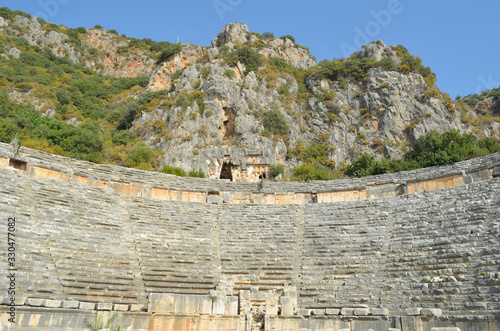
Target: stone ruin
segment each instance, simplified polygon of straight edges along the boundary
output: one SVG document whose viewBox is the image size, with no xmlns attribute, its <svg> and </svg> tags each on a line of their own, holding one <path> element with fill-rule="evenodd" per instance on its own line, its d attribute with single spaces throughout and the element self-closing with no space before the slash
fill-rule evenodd
<svg viewBox="0 0 500 331">
<path fill-rule="evenodd" d="M 269 167 L 272 159 L 259 150 L 245 150 L 241 154 L 239 150 L 235 149 L 232 154 L 225 154 L 219 159 L 218 157 L 215 161 L 207 160 L 207 177 L 214 179 L 223 179 L 231 181 L 246 182 L 259 182 L 269 177 Z"/>
<path fill-rule="evenodd" d="M 114 166 L 92 164 L 22 147 L 14 158 L 10 144 L 0 144 L 0 198 L 4 254 L 0 266 L 6 277 L 10 266 L 15 266 L 14 295 L 10 290 L 13 281 L 3 276 L 0 326 L 1 330 L 87 330 L 97 324 L 123 330 L 353 330 L 448 330 L 500 330 L 500 153 L 451 165 L 357 179 L 302 183 L 264 181 L 259 183 L 187 178 Z M 15 217 L 15 262 L 8 262 L 7 233 L 12 230 L 7 224 Z"/>
</svg>

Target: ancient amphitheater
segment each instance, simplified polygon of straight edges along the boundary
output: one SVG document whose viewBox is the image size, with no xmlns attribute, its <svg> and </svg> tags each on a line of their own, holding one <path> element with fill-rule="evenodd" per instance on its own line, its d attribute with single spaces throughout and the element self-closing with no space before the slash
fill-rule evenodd
<svg viewBox="0 0 500 331">
<path fill-rule="evenodd" d="M 1 326 L 4 330 L 84 330 L 104 328 L 128 330 L 496 330 L 500 329 L 500 153 L 448 166 L 358 179 L 306 183 L 274 182 L 248 183 L 179 177 L 112 166 L 92 164 L 25 148 L 15 157 L 11 145 L 0 144 L 0 207 L 2 239 L 2 285 Z"/>
</svg>

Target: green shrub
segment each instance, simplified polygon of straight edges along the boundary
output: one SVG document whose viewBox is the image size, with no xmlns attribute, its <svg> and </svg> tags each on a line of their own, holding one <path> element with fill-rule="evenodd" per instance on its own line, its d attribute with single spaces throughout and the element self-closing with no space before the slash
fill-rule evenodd
<svg viewBox="0 0 500 331">
<path fill-rule="evenodd" d="M 483 91 L 480 95 L 478 94 L 469 95 L 465 97 L 462 99 L 465 103 L 471 107 L 473 107 L 479 103 L 481 101 L 487 98 L 492 97 L 496 99 L 500 98 L 500 88 L 494 88 L 496 89 L 487 90 Z"/>
<path fill-rule="evenodd" d="M 265 33 L 261 33 L 263 34 L 261 35 L 263 39 L 274 38 L 274 34 L 270 32 L 263 32 Z"/>
<path fill-rule="evenodd" d="M 1 7 L 0 10 L 0 17 L 2 17 L 5 19 L 10 19 L 14 17 L 15 16 L 21 16 L 31 19 L 32 16 L 28 13 L 18 10 L 13 11 L 6 7 Z"/>
<path fill-rule="evenodd" d="M 174 56 L 179 53 L 182 49 L 182 45 L 180 44 L 171 44 L 164 47 L 158 59 L 157 63 L 159 64 L 163 62 L 165 62 L 169 60 Z"/>
<path fill-rule="evenodd" d="M 396 51 L 397 55 L 401 58 L 408 54 L 409 54 L 409 52 L 407 48 L 400 44 L 399 45 L 393 46 L 390 47 L 395 51 Z"/>
<path fill-rule="evenodd" d="M 404 171 L 432 166 L 445 165 L 477 157 L 483 156 L 500 151 L 500 141 L 496 138 L 491 138 L 479 139 L 472 134 L 461 134 L 456 130 L 452 130 L 441 134 L 432 132 L 417 139 L 413 146 L 405 155 L 404 159 L 398 160 L 385 159 L 381 161 L 376 161 L 374 157 L 368 154 L 364 154 L 357 159 L 350 165 L 346 168 L 345 175 L 353 177 L 359 177 Z"/>
<path fill-rule="evenodd" d="M 112 80 L 110 85 L 115 89 L 111 91 L 113 94 L 117 94 L 124 90 L 127 90 L 135 86 L 147 87 L 149 84 L 149 77 L 147 76 L 139 76 L 135 77 L 124 77 L 116 78 Z"/>
<path fill-rule="evenodd" d="M 145 169 L 144 165 L 149 165 L 149 168 L 151 168 L 151 163 L 154 153 L 149 146 L 146 145 L 144 141 L 139 141 L 130 149 L 124 162 L 124 166 L 134 168 L 139 167 L 142 169 L 147 170 L 149 169 Z"/>
<path fill-rule="evenodd" d="M 163 41 L 157 42 L 153 41 L 150 39 L 144 39 L 149 43 L 150 47 L 150 50 L 156 52 L 162 51 L 167 48 L 171 47 L 173 44 L 167 41 Z"/>
<path fill-rule="evenodd" d="M 500 142 L 493 140 L 479 140 L 474 134 L 462 134 L 457 130 L 452 130 L 441 134 L 434 132 L 430 133 L 417 139 L 410 151 L 405 154 L 405 160 L 413 160 L 419 163 L 423 167 L 449 164 L 473 158 L 487 155 L 496 152 L 500 150 Z"/>
<path fill-rule="evenodd" d="M 262 35 L 260 33 L 256 32 L 249 32 L 247 35 L 247 40 L 250 40 L 251 36 L 255 36 L 260 39 L 262 38 Z"/>
<path fill-rule="evenodd" d="M 71 98 L 65 89 L 60 89 L 56 92 L 56 96 L 61 105 L 66 105 L 70 103 L 71 99 Z"/>
<path fill-rule="evenodd" d="M 379 60 L 379 65 L 383 70 L 388 71 L 396 71 L 397 69 L 397 67 L 393 59 L 391 58 L 383 58 L 380 62 Z"/>
<path fill-rule="evenodd" d="M 116 130 L 112 132 L 112 143 L 115 145 L 126 145 L 134 141 L 134 140 L 137 136 L 137 135 L 134 131 L 124 130 Z"/>
<path fill-rule="evenodd" d="M 67 34 L 69 38 L 72 43 L 78 46 L 81 46 L 81 42 L 79 38 L 79 34 L 86 34 L 87 32 L 86 28 L 82 27 L 77 27 L 79 28 L 71 28 L 66 30 L 66 34 Z"/>
<path fill-rule="evenodd" d="M 271 177 L 271 178 L 275 178 L 281 175 L 283 176 L 285 172 L 285 168 L 283 164 L 272 164 L 269 169 L 269 173 Z"/>
<path fill-rule="evenodd" d="M 128 103 L 121 107 L 117 111 L 118 122 L 117 129 L 120 130 L 125 130 L 130 129 L 134 120 L 141 111 L 146 108 L 151 101 L 168 93 L 168 91 L 157 91 L 155 92 L 148 92 L 143 94 L 138 98 L 132 102 Z"/>
<path fill-rule="evenodd" d="M 252 48 L 247 46 L 239 48 L 234 51 L 230 53 L 224 53 L 224 57 L 226 61 L 233 66 L 240 62 L 246 65 L 246 71 L 249 72 L 257 70 L 263 62 L 261 54 Z"/>
<path fill-rule="evenodd" d="M 266 131 L 267 131 L 274 135 L 278 134 L 282 136 L 288 135 L 289 131 L 289 128 L 286 122 L 285 117 L 279 110 L 272 110 L 265 113 L 263 117 L 263 125 Z"/>
<path fill-rule="evenodd" d="M 331 61 L 325 60 L 321 61 L 318 67 L 314 70 L 313 75 L 321 79 L 327 78 L 333 81 L 337 81 L 341 78 L 348 79 L 352 79 L 355 81 L 360 81 L 368 76 L 367 72 L 371 68 L 375 67 L 377 63 L 374 59 L 368 57 L 360 59 L 350 59 L 352 58 Z"/>
<path fill-rule="evenodd" d="M 191 170 L 188 174 L 189 177 L 204 178 L 205 178 L 205 174 L 203 170 L 201 168 L 198 170 Z"/>
<path fill-rule="evenodd" d="M 436 77 L 429 67 L 423 66 L 421 59 L 410 54 L 407 48 L 401 45 L 391 46 L 392 49 L 395 50 L 398 56 L 401 60 L 401 65 L 398 66 L 399 71 L 405 74 L 408 74 L 412 72 L 417 73 L 423 76 L 426 83 L 429 87 L 433 87 L 435 84 Z"/>
<path fill-rule="evenodd" d="M 419 168 L 418 164 L 413 161 L 399 160 L 395 160 L 385 159 L 381 161 L 376 161 L 373 156 L 365 153 L 357 159 L 351 164 L 346 167 L 345 175 L 352 177 L 362 177 L 404 171 L 411 170 Z"/>
<path fill-rule="evenodd" d="M 225 71 L 224 74 L 226 76 L 230 78 L 234 78 L 235 76 L 235 72 L 236 71 L 232 70 L 229 69 Z"/>
<path fill-rule="evenodd" d="M 288 89 L 288 85 L 287 84 L 284 84 L 280 85 L 277 89 L 277 91 L 280 95 L 289 96 L 291 95 Z"/>
<path fill-rule="evenodd" d="M 306 146 L 301 142 L 297 142 L 295 149 L 289 152 L 288 158 L 294 157 L 298 160 L 316 165 L 326 166 L 324 167 L 332 168 L 335 166 L 335 162 L 328 157 L 328 152 L 335 149 L 335 147 L 325 143 L 312 142 Z"/>
<path fill-rule="evenodd" d="M 25 18 L 31 19 L 32 16 L 28 13 L 24 12 L 20 10 L 16 10 L 13 12 L 15 16 L 20 16 L 27 17 Z"/>
<path fill-rule="evenodd" d="M 101 163 L 102 161 L 102 155 L 100 155 L 103 150 L 103 141 L 99 133 L 99 129 L 94 125 L 90 123 L 86 123 L 77 128 L 69 128 L 61 132 L 64 136 L 64 131 L 71 132 L 69 136 L 62 141 L 61 146 L 66 150 L 71 152 L 72 157 L 79 159 L 86 159 L 92 162 Z"/>
<path fill-rule="evenodd" d="M 331 180 L 339 178 L 334 174 L 327 168 L 323 166 L 319 165 L 314 165 L 310 163 L 304 163 L 303 165 L 295 166 L 292 172 L 292 176 L 291 180 L 296 181 L 301 181 L 322 180 Z"/>
<path fill-rule="evenodd" d="M 182 168 L 166 165 L 159 171 L 166 174 L 172 174 L 181 177 L 186 177 L 186 173 Z"/>
<path fill-rule="evenodd" d="M 293 36 L 289 35 L 283 35 L 285 36 L 281 36 L 280 39 L 284 40 L 288 39 L 292 41 L 294 44 L 295 42 L 295 38 Z"/>
<path fill-rule="evenodd" d="M 278 69 L 282 69 L 290 67 L 290 66 L 284 59 L 277 57 L 269 57 L 269 62 L 270 64 Z"/>
<path fill-rule="evenodd" d="M 185 68 L 183 68 L 176 70 L 173 75 L 172 73 L 171 80 L 173 82 L 179 79 L 183 72 L 184 72 Z"/>
<path fill-rule="evenodd" d="M 0 10 L 0 17 L 3 17 L 5 19 L 9 19 L 13 17 L 14 17 L 14 12 L 8 8 L 6 7 L 1 7 Z"/>
<path fill-rule="evenodd" d="M 339 83 L 339 87 L 343 89 L 349 88 L 348 87 L 349 85 L 347 81 L 342 77 L 341 78 L 340 77 L 338 81 Z"/>
</svg>

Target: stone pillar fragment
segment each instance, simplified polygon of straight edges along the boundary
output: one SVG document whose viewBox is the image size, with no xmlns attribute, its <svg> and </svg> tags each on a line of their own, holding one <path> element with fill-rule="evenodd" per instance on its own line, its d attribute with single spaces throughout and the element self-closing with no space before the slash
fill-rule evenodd
<svg viewBox="0 0 500 331">
<path fill-rule="evenodd" d="M 293 302 L 291 298 L 286 296 L 282 296 L 281 299 L 281 305 L 282 309 L 281 314 L 283 316 L 292 316 L 294 312 L 293 307 Z"/>
</svg>

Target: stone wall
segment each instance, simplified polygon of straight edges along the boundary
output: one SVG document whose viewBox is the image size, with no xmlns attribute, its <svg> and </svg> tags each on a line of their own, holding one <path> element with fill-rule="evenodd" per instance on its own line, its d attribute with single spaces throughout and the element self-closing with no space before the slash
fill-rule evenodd
<svg viewBox="0 0 500 331">
<path fill-rule="evenodd" d="M 447 166 L 429 168 L 399 173 L 374 176 L 358 179 L 349 179 L 330 181 L 314 181 L 306 183 L 262 181 L 258 183 L 246 182 L 232 182 L 225 180 L 190 178 L 107 165 L 101 165 L 72 159 L 36 150 L 21 147 L 19 157 L 14 158 L 12 146 L 0 142 L 0 167 L 21 167 L 20 173 L 39 178 L 48 178 L 100 188 L 109 187 L 121 195 L 146 197 L 151 199 L 190 202 L 225 202 L 233 204 L 245 203 L 268 204 L 291 204 L 324 203 L 393 197 L 403 195 L 459 186 L 490 179 L 500 175 L 500 153 Z"/>
<path fill-rule="evenodd" d="M 124 168 L 91 164 L 22 148 L 18 159 L 11 158 L 6 144 L 0 163 L 0 219 L 16 218 L 16 320 L 21 328 L 86 330 L 85 321 L 114 319 L 122 329 L 145 330 L 427 330 L 443 328 L 466 330 L 500 330 L 500 187 L 498 154 L 445 167 L 358 179 L 307 183 L 236 183 L 177 177 Z M 7 329 L 10 307 L 9 282 L 0 282 L 2 297 L 0 324 Z M 245 194 L 260 198 L 259 203 L 244 203 Z M 0 260 L 0 269 L 8 270 L 7 258 Z M 3 226 L 2 231 L 6 239 L 8 226 Z"/>
</svg>

